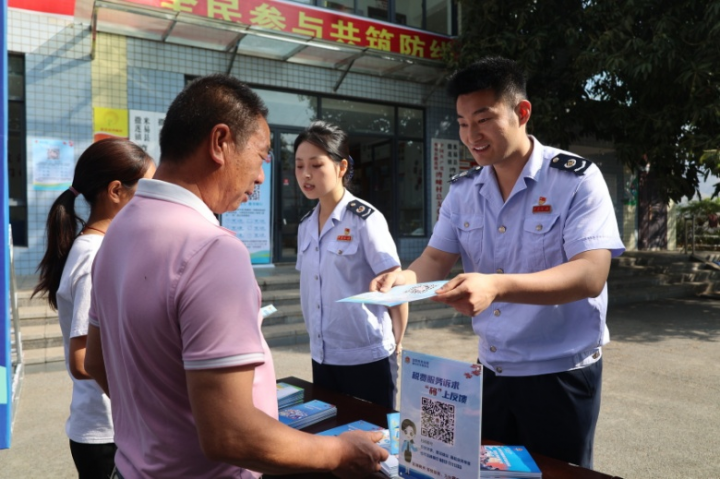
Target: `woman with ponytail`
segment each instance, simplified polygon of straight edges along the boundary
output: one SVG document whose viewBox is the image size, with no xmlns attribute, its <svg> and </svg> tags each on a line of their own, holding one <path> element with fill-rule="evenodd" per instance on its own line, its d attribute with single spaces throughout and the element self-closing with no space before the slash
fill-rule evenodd
<svg viewBox="0 0 720 479">
<path fill-rule="evenodd" d="M 73 394 L 69 417 L 66 423 L 66 432 L 70 440 L 70 448 L 80 479 L 109 478 L 114 466 L 115 445 L 109 399 L 84 369 L 84 362 L 91 292 L 91 266 L 105 233 L 113 218 L 133 196 L 139 179 L 151 177 L 156 169 L 153 160 L 138 146 L 128 140 L 112 138 L 94 143 L 83 152 L 76 165 L 72 185 L 57 198 L 51 207 L 46 223 L 47 250 L 39 265 L 40 279 L 32 295 L 44 292 L 51 307 L 57 309 L 64 342 L 66 366 L 73 382 Z M 89 218 L 85 221 L 76 214 L 75 202 L 79 195 L 83 196 L 90 206 Z"/>
</svg>

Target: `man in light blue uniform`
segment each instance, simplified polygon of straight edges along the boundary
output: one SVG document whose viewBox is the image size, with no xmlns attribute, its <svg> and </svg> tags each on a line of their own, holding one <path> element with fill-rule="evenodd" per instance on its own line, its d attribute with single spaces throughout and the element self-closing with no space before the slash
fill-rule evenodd
<svg viewBox="0 0 720 479">
<path fill-rule="evenodd" d="M 484 367 L 482 432 L 484 438 L 527 446 L 529 450 L 591 468 L 593 439 L 599 412 L 602 368 L 602 346 L 610 340 L 605 321 L 607 305 L 607 279 L 611 259 L 624 251 L 608 189 L 596 164 L 558 149 L 546 147 L 525 132 L 532 108 L 525 94 L 525 77 L 515 62 L 497 57 L 481 60 L 453 75 L 448 83 L 448 93 L 455 98 L 461 139 L 479 166 L 454 178 L 426 251 L 404 271 L 378 276 L 370 288 L 384 291 L 394 285 L 435 280 L 445 277 L 460 256 L 465 272 L 450 281 L 435 298 L 473 317 L 473 327 L 479 338 L 478 358 Z"/>
</svg>

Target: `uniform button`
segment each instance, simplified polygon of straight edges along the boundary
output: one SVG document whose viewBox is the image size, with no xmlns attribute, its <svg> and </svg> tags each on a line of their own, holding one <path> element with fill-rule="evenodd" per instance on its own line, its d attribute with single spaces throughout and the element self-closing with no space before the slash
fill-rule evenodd
<svg viewBox="0 0 720 479">
<path fill-rule="evenodd" d="M 318 280 L 319 278 L 319 276 L 317 275 L 315 275 L 315 280 Z"/>
<path fill-rule="evenodd" d="M 491 346 L 490 349 L 490 351 L 494 353 L 495 351 L 496 353 L 497 349 L 495 346 Z"/>
<path fill-rule="evenodd" d="M 315 251 L 318 251 L 320 249 L 317 247 L 315 247 Z"/>
<path fill-rule="evenodd" d="M 320 309 L 320 304 L 317 304 L 317 309 Z"/>
<path fill-rule="evenodd" d="M 505 233 L 506 231 L 506 227 L 504 226 L 500 226 L 498 229 L 499 232 L 501 233 Z"/>
<path fill-rule="evenodd" d="M 342 255 L 343 251 L 342 250 L 338 250 L 338 254 L 341 255 Z"/>
<path fill-rule="evenodd" d="M 493 312 L 494 316 L 498 317 L 499 315 L 500 317 L 501 313 L 500 309 L 495 309 Z"/>
<path fill-rule="evenodd" d="M 601 352 L 597 351 L 592 355 L 593 359 L 598 359 L 599 355 L 600 357 L 600 353 Z"/>
<path fill-rule="evenodd" d="M 502 367 L 498 366 L 496 369 L 497 374 L 498 373 L 502 373 L 503 370 Z"/>
<path fill-rule="evenodd" d="M 465 228 L 468 228 L 469 226 L 469 222 L 465 222 L 464 225 Z"/>
<path fill-rule="evenodd" d="M 496 273 L 499 274 L 503 274 L 504 272 L 505 271 L 501 268 L 497 268 L 499 269 L 496 269 Z"/>
<path fill-rule="evenodd" d="M 321 334 L 318 334 L 317 337 L 319 340 L 321 338 Z"/>
<path fill-rule="evenodd" d="M 543 226 L 539 224 L 538 224 L 535 229 L 538 231 L 541 231 L 543 228 Z"/>
</svg>

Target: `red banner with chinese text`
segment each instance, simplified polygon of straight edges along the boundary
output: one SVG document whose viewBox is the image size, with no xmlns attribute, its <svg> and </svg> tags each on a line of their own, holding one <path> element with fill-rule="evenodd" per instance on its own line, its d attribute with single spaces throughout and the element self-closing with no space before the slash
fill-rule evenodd
<svg viewBox="0 0 720 479">
<path fill-rule="evenodd" d="M 75 0 L 9 0 L 8 7 L 47 13 L 70 16 L 74 16 Z"/>
<path fill-rule="evenodd" d="M 441 60 L 444 45 L 452 41 L 449 37 L 426 32 L 329 10 L 277 0 L 124 0 L 129 3 L 152 6 L 180 12 L 289 33 L 304 35 L 330 41 L 434 60 Z"/>
</svg>

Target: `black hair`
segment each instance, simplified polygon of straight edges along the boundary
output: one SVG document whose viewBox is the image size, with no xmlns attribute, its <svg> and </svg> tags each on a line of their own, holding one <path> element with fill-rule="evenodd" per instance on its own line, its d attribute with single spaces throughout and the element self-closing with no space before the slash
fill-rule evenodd
<svg viewBox="0 0 720 479">
<path fill-rule="evenodd" d="M 353 160 L 349 153 L 349 144 L 348 135 L 338 126 L 328 122 L 318 120 L 313 122 L 304 130 L 299 134 L 294 143 L 294 153 L 296 153 L 298 148 L 303 142 L 307 142 L 323 150 L 334 162 L 339 163 L 344 159 L 348 161 L 348 169 L 343 178 L 343 184 L 347 188 L 352 177 L 353 171 Z"/>
<path fill-rule="evenodd" d="M 448 95 L 456 101 L 459 96 L 483 90 L 493 90 L 496 99 L 501 99 L 512 105 L 521 99 L 527 99 L 525 73 L 515 61 L 500 57 L 485 57 L 468 66 L 454 72 L 448 80 L 446 88 Z"/>
<path fill-rule="evenodd" d="M 416 427 L 414 423 L 414 422 L 409 419 L 406 419 L 402 421 L 401 426 L 401 430 L 405 431 L 404 430 L 408 427 L 410 427 L 412 428 L 414 433 L 416 433 Z"/>
<path fill-rule="evenodd" d="M 168 110 L 160 135 L 161 161 L 180 162 L 195 152 L 213 128 L 219 124 L 227 124 L 233 134 L 236 145 L 240 147 L 244 145 L 252 133 L 256 132 L 259 118 L 267 118 L 268 110 L 261 98 L 244 83 L 231 76 L 219 73 L 197 78 L 189 83 L 173 101 Z"/>
<path fill-rule="evenodd" d="M 66 261 L 73 243 L 79 232 L 85 225 L 85 221 L 75 213 L 75 200 L 77 195 L 82 194 L 92 209 L 96 203 L 98 195 L 105 190 L 111 182 L 118 180 L 126 187 L 132 187 L 145 175 L 153 160 L 142 148 L 126 139 L 110 138 L 91 144 L 81 155 L 75 167 L 72 186 L 59 195 L 51 207 L 46 221 L 47 249 L 38 267 L 40 274 L 39 281 L 32 294 L 47 292 L 49 304 L 57 310 L 57 293 Z"/>
</svg>

